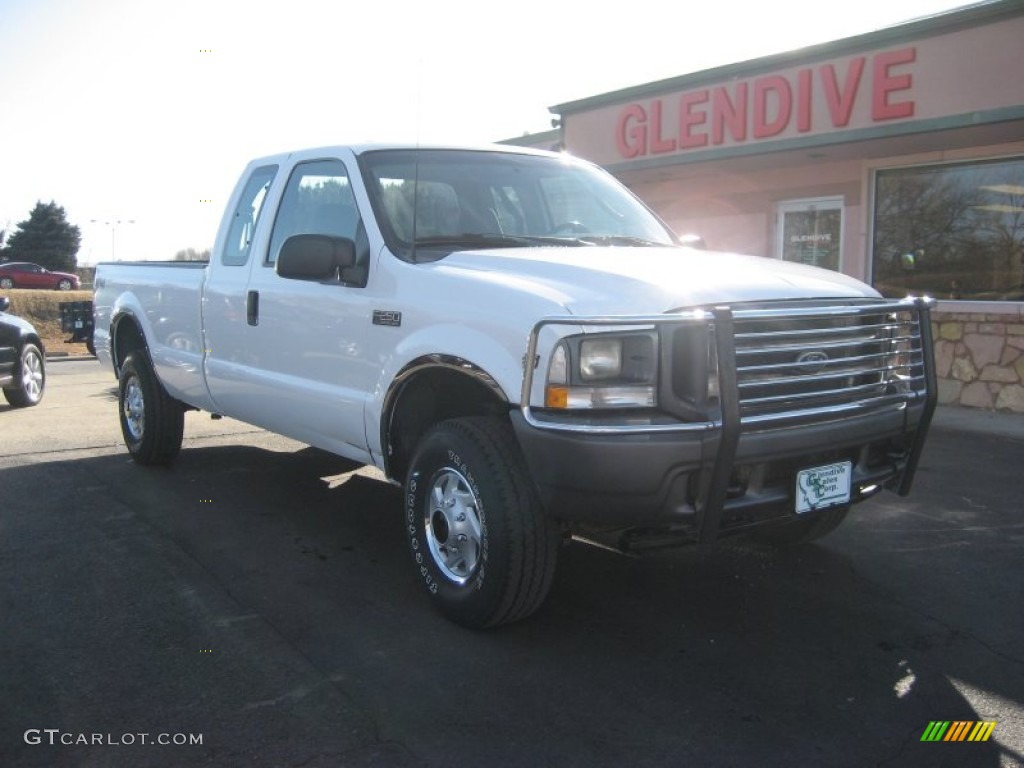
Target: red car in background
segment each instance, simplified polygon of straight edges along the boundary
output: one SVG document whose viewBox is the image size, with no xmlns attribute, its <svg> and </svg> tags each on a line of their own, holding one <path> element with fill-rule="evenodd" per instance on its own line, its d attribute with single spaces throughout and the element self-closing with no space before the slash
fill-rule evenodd
<svg viewBox="0 0 1024 768">
<path fill-rule="evenodd" d="M 80 288 L 80 281 L 78 276 L 70 273 L 51 271 L 37 264 L 25 262 L 8 262 L 0 264 L 0 289 L 25 288 L 68 290 Z"/>
</svg>

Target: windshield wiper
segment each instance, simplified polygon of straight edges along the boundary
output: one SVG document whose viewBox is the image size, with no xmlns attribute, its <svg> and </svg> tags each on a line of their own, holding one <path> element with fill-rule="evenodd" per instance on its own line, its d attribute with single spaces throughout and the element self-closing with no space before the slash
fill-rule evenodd
<svg viewBox="0 0 1024 768">
<path fill-rule="evenodd" d="M 578 238 L 588 244 L 599 245 L 634 246 L 647 247 L 674 247 L 673 243 L 665 243 L 639 237 L 620 235 L 580 235 Z"/>
<path fill-rule="evenodd" d="M 415 240 L 414 245 L 418 247 L 475 247 L 496 248 L 541 245 L 559 245 L 582 246 L 591 244 L 576 237 L 511 235 L 498 233 L 463 233 L 458 235 L 443 235 L 420 237 Z"/>
<path fill-rule="evenodd" d="M 638 237 L 622 235 L 595 235 L 585 234 L 563 235 L 518 235 L 499 233 L 478 233 L 467 232 L 459 234 L 427 236 L 417 238 L 414 243 L 415 247 L 432 248 L 450 248 L 454 250 L 469 248 L 503 248 L 540 245 L 545 246 L 594 247 L 603 245 L 653 247 L 673 247 L 673 243 L 664 243 Z"/>
</svg>

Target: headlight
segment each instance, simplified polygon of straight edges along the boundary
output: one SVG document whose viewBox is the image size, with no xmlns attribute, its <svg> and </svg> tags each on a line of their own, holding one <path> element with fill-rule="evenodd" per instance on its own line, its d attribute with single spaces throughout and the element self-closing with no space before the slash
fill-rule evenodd
<svg viewBox="0 0 1024 768">
<path fill-rule="evenodd" d="M 581 377 L 584 381 L 595 381 L 615 379 L 622 373 L 622 339 L 586 339 L 580 343 L 580 361 L 579 365 Z"/>
<path fill-rule="evenodd" d="M 653 330 L 621 334 L 598 334 L 566 338 L 559 343 L 551 357 L 545 391 L 545 407 L 557 409 L 596 409 L 651 408 L 656 405 L 656 387 L 658 371 L 658 336 Z"/>
</svg>

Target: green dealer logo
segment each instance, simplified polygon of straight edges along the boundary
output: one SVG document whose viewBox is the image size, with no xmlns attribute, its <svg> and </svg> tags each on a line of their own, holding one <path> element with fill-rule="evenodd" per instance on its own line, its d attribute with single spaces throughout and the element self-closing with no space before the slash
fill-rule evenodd
<svg viewBox="0 0 1024 768">
<path fill-rule="evenodd" d="M 932 742 L 941 741 L 953 742 L 972 741 L 979 742 L 988 740 L 997 724 L 997 721 L 931 721 L 926 728 L 920 739 L 923 742 L 928 741 Z"/>
</svg>

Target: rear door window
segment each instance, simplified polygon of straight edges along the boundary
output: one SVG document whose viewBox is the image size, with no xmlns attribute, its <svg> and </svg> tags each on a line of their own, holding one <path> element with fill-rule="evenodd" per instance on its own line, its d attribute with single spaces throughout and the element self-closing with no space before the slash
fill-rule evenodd
<svg viewBox="0 0 1024 768">
<path fill-rule="evenodd" d="M 227 266 L 243 266 L 247 263 L 256 226 L 271 184 L 279 166 L 273 165 L 255 169 L 246 184 L 233 215 L 227 240 L 220 261 Z"/>
</svg>

